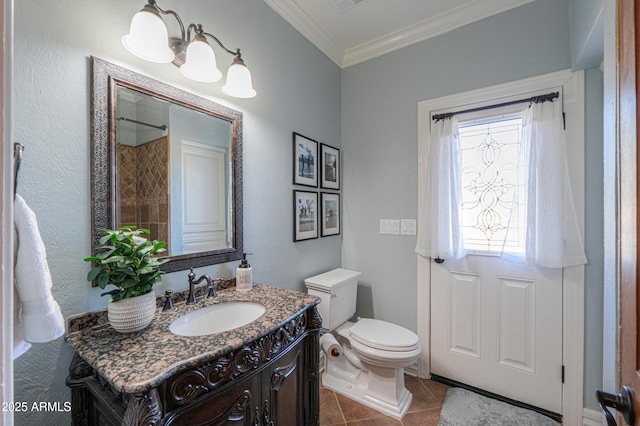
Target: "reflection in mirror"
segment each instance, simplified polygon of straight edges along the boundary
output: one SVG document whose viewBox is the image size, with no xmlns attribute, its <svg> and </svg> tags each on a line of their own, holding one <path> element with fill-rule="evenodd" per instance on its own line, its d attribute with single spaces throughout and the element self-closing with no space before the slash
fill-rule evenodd
<svg viewBox="0 0 640 426">
<path fill-rule="evenodd" d="M 232 170 L 231 157 L 231 126 L 229 122 L 168 102 L 126 87 L 118 86 L 116 108 L 117 182 L 119 210 L 116 214 L 117 227 L 129 225 L 145 228 L 151 231 L 150 238 L 165 241 L 168 249 L 164 254 L 170 256 L 232 248 L 233 237 L 228 233 L 230 212 L 228 199 L 232 193 L 230 174 Z"/>
<path fill-rule="evenodd" d="M 242 252 L 242 172 L 241 155 L 242 117 L 241 113 L 93 57 L 92 129 L 93 155 L 92 161 L 93 242 L 102 235 L 102 229 L 133 225 L 151 230 L 150 238 L 167 242 L 167 251 L 163 254 L 172 258 L 162 269 L 172 271 L 240 259 Z"/>
</svg>

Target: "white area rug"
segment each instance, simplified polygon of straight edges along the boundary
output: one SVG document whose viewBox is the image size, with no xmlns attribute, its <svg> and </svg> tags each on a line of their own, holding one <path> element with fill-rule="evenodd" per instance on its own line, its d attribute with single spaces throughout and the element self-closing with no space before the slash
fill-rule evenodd
<svg viewBox="0 0 640 426">
<path fill-rule="evenodd" d="M 537 412 L 518 407 L 459 388 L 450 388 L 447 392 L 440 416 L 439 426 L 556 426 L 560 426 L 557 422 Z"/>
</svg>

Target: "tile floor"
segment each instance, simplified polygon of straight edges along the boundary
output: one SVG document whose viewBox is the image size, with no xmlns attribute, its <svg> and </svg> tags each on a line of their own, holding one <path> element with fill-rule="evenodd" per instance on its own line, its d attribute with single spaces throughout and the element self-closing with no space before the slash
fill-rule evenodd
<svg viewBox="0 0 640 426">
<path fill-rule="evenodd" d="M 409 376 L 405 376 L 405 384 L 407 388 L 413 395 L 413 400 L 407 413 L 401 421 L 371 409 L 321 386 L 320 393 L 320 426 L 337 425 L 351 426 L 362 425 L 371 426 L 402 425 L 437 426 L 441 408 L 448 386 L 429 380 Z"/>
</svg>

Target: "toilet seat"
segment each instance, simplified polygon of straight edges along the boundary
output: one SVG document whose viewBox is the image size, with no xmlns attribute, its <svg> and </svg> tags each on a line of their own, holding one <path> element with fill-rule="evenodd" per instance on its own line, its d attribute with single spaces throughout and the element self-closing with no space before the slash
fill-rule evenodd
<svg viewBox="0 0 640 426">
<path fill-rule="evenodd" d="M 348 337 L 352 348 L 362 361 L 378 366 L 402 368 L 413 365 L 421 352 L 418 335 L 400 326 L 380 320 L 368 319 L 362 319 L 348 329 Z"/>
<path fill-rule="evenodd" d="M 412 351 L 419 347 L 419 339 L 416 334 L 405 328 L 385 321 L 373 319 L 362 319 L 349 328 L 349 334 L 354 340 L 363 345 L 376 349 L 385 351 L 402 352 Z"/>
</svg>

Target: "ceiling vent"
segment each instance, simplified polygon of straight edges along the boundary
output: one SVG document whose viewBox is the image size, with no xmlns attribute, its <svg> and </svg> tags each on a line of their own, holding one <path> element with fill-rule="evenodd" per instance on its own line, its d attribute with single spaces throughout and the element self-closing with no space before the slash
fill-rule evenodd
<svg viewBox="0 0 640 426">
<path fill-rule="evenodd" d="M 338 13 L 342 13 L 348 10 L 365 1 L 366 0 L 330 0 L 330 2 L 337 11 Z"/>
</svg>

